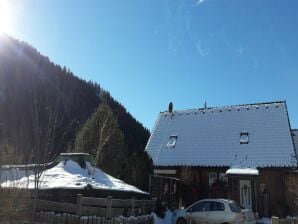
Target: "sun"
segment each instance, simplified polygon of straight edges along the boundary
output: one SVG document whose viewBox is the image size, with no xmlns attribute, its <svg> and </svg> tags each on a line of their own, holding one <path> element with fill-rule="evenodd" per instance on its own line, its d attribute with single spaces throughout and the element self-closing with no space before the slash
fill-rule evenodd
<svg viewBox="0 0 298 224">
<path fill-rule="evenodd" d="M 10 32 L 12 28 L 12 15 L 11 8 L 9 2 L 9 0 L 0 0 L 0 32 L 6 33 L 10 33 Z"/>
</svg>

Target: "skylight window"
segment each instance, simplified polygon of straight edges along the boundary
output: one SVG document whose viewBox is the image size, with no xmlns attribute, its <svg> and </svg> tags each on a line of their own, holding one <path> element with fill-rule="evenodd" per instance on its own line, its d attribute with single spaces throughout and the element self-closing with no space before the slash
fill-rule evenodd
<svg viewBox="0 0 298 224">
<path fill-rule="evenodd" d="M 171 135 L 167 144 L 167 147 L 170 148 L 174 148 L 176 144 L 178 136 L 176 135 Z"/>
<path fill-rule="evenodd" d="M 249 142 L 249 133 L 247 132 L 241 132 L 240 135 L 240 144 L 248 144 Z"/>
</svg>

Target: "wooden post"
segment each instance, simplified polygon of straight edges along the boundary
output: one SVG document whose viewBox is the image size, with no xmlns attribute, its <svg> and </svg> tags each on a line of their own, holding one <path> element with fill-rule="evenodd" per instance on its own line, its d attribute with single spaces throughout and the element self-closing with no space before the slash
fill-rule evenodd
<svg viewBox="0 0 298 224">
<path fill-rule="evenodd" d="M 106 213 L 106 218 L 110 218 L 111 216 L 112 202 L 112 196 L 108 196 L 107 198 Z"/>
<path fill-rule="evenodd" d="M 100 224 L 100 217 L 97 217 L 96 220 L 95 224 Z"/>
<path fill-rule="evenodd" d="M 274 216 L 270 219 L 272 219 L 272 224 L 279 224 L 279 218 L 278 217 L 274 217 Z"/>
<path fill-rule="evenodd" d="M 130 215 L 135 216 L 135 199 L 136 198 L 132 197 L 132 202 L 131 200 L 132 204 L 131 203 L 132 210 L 132 214 Z"/>
<path fill-rule="evenodd" d="M 81 216 L 81 206 L 82 194 L 78 194 L 77 197 L 76 206 L 77 204 L 76 210 L 76 214 L 79 216 Z"/>
<path fill-rule="evenodd" d="M 49 223 L 52 224 L 54 223 L 55 213 L 51 212 L 49 214 Z"/>
<path fill-rule="evenodd" d="M 151 180 L 152 182 L 151 178 L 152 178 L 151 174 L 149 174 L 149 185 L 148 190 L 149 188 L 149 193 L 153 193 L 151 191 Z"/>
<path fill-rule="evenodd" d="M 66 224 L 67 218 L 67 217 L 66 213 L 63 213 L 62 218 L 62 224 Z"/>
<path fill-rule="evenodd" d="M 141 212 L 143 216 L 146 212 L 145 209 L 145 202 L 146 202 L 143 198 L 142 203 L 142 212 Z"/>
<path fill-rule="evenodd" d="M 254 192 L 255 202 L 255 206 L 254 204 L 255 208 L 255 213 L 256 211 L 259 215 L 258 205 L 258 201 L 259 197 L 258 198 L 259 195 L 257 191 L 258 190 L 257 187 L 257 177 L 255 178 L 253 178 Z"/>
<path fill-rule="evenodd" d="M 170 182 L 169 196 L 168 201 L 168 207 L 169 209 L 172 208 L 172 179 L 171 177 Z"/>
<path fill-rule="evenodd" d="M 160 182 L 160 187 L 159 198 L 162 198 L 163 196 L 163 179 L 164 178 L 160 177 L 161 181 Z"/>
</svg>

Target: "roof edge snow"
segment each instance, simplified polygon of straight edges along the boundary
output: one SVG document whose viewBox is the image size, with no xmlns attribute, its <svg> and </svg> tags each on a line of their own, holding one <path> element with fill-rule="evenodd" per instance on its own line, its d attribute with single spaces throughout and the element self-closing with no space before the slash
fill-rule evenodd
<svg viewBox="0 0 298 224">
<path fill-rule="evenodd" d="M 256 176 L 259 175 L 259 171 L 258 169 L 250 168 L 229 168 L 226 172 L 227 175 L 252 175 Z"/>
</svg>

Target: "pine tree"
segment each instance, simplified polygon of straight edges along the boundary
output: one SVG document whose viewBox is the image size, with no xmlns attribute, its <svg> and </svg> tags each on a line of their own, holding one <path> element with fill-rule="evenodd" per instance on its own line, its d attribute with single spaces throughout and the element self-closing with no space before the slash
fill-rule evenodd
<svg viewBox="0 0 298 224">
<path fill-rule="evenodd" d="M 77 135 L 75 142 L 75 152 L 85 152 L 89 153 L 95 157 L 96 165 L 103 169 L 105 171 L 117 177 L 121 177 L 123 173 L 122 166 L 126 160 L 124 153 L 124 140 L 118 124 L 117 119 L 108 105 L 104 104 L 99 106 L 95 113 L 91 117 L 85 124 Z"/>
</svg>

